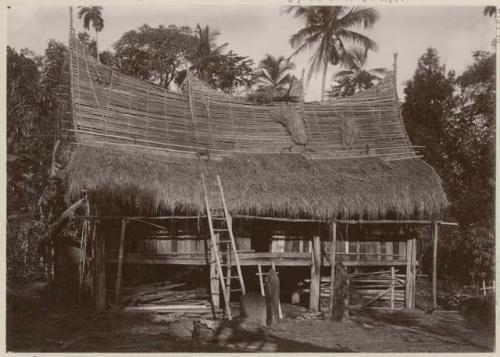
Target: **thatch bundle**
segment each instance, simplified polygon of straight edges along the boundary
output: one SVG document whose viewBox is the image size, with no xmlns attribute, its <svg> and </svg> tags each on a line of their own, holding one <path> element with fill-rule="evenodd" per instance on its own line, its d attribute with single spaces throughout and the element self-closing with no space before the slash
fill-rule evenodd
<svg viewBox="0 0 500 357">
<path fill-rule="evenodd" d="M 249 214 L 294 217 L 309 217 L 325 219 L 333 217 L 383 217 L 387 216 L 412 217 L 435 214 L 447 204 L 440 179 L 432 168 L 419 159 L 412 159 L 387 162 L 381 159 L 331 160 L 309 160 L 298 154 L 269 154 L 265 155 L 235 155 L 215 162 L 222 178 L 228 206 L 232 214 Z M 205 210 L 200 176 L 201 164 L 198 160 L 183 159 L 143 153 L 91 148 L 79 146 L 67 168 L 70 199 L 78 198 L 82 189 L 86 189 L 93 204 L 116 202 L 115 205 L 130 206 L 140 203 L 144 213 L 179 212 L 203 213 Z"/>
<path fill-rule="evenodd" d="M 285 126 L 288 132 L 289 132 L 294 143 L 300 145 L 306 145 L 307 141 L 307 135 L 305 130 L 303 118 L 301 116 L 294 107 L 286 104 L 279 106 L 275 107 L 271 112 L 271 116 L 276 120 Z"/>
</svg>

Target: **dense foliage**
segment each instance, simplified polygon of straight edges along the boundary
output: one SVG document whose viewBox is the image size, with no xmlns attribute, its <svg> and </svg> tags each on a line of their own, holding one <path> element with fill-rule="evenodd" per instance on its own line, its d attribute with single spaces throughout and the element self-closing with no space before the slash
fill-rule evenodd
<svg viewBox="0 0 500 357">
<path fill-rule="evenodd" d="M 116 63 L 122 73 L 138 77 L 142 79 L 150 81 L 165 88 L 169 87 L 170 83 L 174 80 L 185 61 L 187 56 L 195 41 L 191 29 L 185 26 L 179 27 L 172 25 L 153 28 L 147 25 L 143 25 L 137 30 L 128 31 L 114 44 L 115 54 L 114 53 Z"/>
<path fill-rule="evenodd" d="M 468 276 L 474 281 L 493 276 L 494 264 L 494 208 L 495 174 L 494 147 L 495 133 L 495 65 L 496 61 L 495 54 L 482 51 L 473 54 L 474 62 L 457 78 L 453 72 L 446 73 L 441 63 L 437 50 L 430 48 L 419 60 L 414 76 L 405 89 L 405 101 L 403 105 L 403 115 L 407 129 L 413 144 L 426 146 L 422 151 L 427 161 L 436 168 L 441 177 L 450 202 L 448 218 L 456 221 L 461 225 L 455 230 L 443 230 L 440 242 L 440 272 L 450 275 Z"/>
<path fill-rule="evenodd" d="M 387 70 L 384 68 L 375 68 L 367 70 L 364 67 L 368 57 L 368 52 L 357 49 L 353 49 L 346 53 L 344 61 L 345 70 L 340 71 L 334 74 L 333 78 L 336 84 L 332 85 L 329 94 L 333 97 L 346 97 L 370 88 L 381 80 Z"/>
<path fill-rule="evenodd" d="M 295 68 L 295 64 L 283 56 L 275 57 L 267 53 L 264 58 L 260 62 L 256 74 L 256 79 L 257 87 L 255 91 L 247 96 L 248 100 L 258 103 L 265 103 L 283 101 L 297 101 L 297 98 L 293 98 L 291 95 L 292 86 L 297 79 L 289 72 Z"/>
<path fill-rule="evenodd" d="M 229 93 L 239 87 L 249 87 L 253 82 L 253 74 L 252 61 L 246 57 L 238 55 L 232 50 L 224 51 L 226 45 L 220 46 L 215 45 L 216 32 L 210 32 L 209 27 L 201 28 L 199 24 L 195 32 L 188 26 L 179 27 L 175 25 L 161 26 L 154 28 L 144 24 L 137 30 L 127 31 L 114 45 L 115 53 L 103 53 L 101 61 L 118 67 L 121 72 L 150 81 L 165 88 L 169 88 L 172 82 L 181 83 L 185 77 L 186 69 L 190 70 L 215 88 Z"/>
<path fill-rule="evenodd" d="M 91 24 L 95 32 L 95 55 L 99 61 L 98 38 L 98 34 L 103 30 L 104 26 L 104 20 L 102 16 L 102 10 L 103 10 L 101 6 L 80 7 L 80 5 L 78 13 L 78 18 L 82 20 L 82 22 L 84 29 L 89 30 Z"/>
<path fill-rule="evenodd" d="M 65 47 L 54 41 L 50 41 L 44 56 L 36 56 L 28 50 L 23 50 L 19 53 L 8 46 L 7 51 L 7 174 L 7 191 L 8 235 L 7 243 L 8 279 L 37 278 L 43 271 L 39 262 L 38 240 L 45 231 L 47 222 L 52 219 L 45 209 L 48 202 L 41 199 L 44 192 L 48 193 L 47 186 L 49 180 L 53 146 L 59 130 L 58 120 L 57 87 L 63 64 Z"/>
</svg>

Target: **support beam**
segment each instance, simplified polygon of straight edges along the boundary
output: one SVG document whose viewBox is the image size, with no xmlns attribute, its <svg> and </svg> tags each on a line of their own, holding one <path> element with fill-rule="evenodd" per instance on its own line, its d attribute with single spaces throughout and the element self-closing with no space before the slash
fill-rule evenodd
<svg viewBox="0 0 500 357">
<path fill-rule="evenodd" d="M 75 212 L 88 200 L 84 197 L 74 203 L 69 207 L 50 225 L 48 230 L 46 234 L 41 238 L 41 243 L 47 243 L 48 241 L 55 240 L 60 232 L 64 227 L 64 223 L 70 218 L 74 216 Z"/>
<path fill-rule="evenodd" d="M 123 267 L 124 245 L 126 229 L 127 222 L 124 218 L 121 223 L 121 230 L 119 248 L 119 252 L 117 270 L 116 282 L 115 291 L 115 304 L 118 305 L 120 300 L 120 294 L 122 274 Z"/>
<path fill-rule="evenodd" d="M 320 237 L 315 235 L 312 239 L 312 251 L 311 258 L 312 256 L 311 275 L 310 290 L 310 294 L 309 309 L 315 312 L 319 311 L 320 295 L 320 268 L 321 270 Z"/>
<path fill-rule="evenodd" d="M 95 263 L 94 267 L 95 279 L 94 277 L 95 287 L 96 311 L 99 312 L 103 311 L 106 307 L 106 295 L 105 262 L 105 237 L 99 230 L 96 236 L 95 247 Z"/>
<path fill-rule="evenodd" d="M 437 263 L 438 241 L 438 222 L 434 222 L 432 228 L 433 251 L 433 263 L 432 280 L 433 308 L 437 308 Z"/>
<path fill-rule="evenodd" d="M 334 308 L 335 288 L 335 278 L 336 256 L 336 222 L 334 221 L 329 223 L 329 231 L 331 239 L 330 266 L 331 266 L 330 289 L 330 296 L 329 305 L 330 317 L 332 321 L 334 318 L 333 310 Z"/>
<path fill-rule="evenodd" d="M 207 218 L 206 214 L 199 216 L 78 216 L 77 218 L 104 220 L 126 219 L 135 220 L 139 219 L 158 220 L 174 219 L 179 220 L 197 220 L 201 218 Z M 416 224 L 421 224 L 428 225 L 433 223 L 433 221 L 427 220 L 336 220 L 336 224 Z M 249 219 L 261 220 L 285 222 L 298 223 L 326 223 L 326 220 L 316 219 L 301 219 L 291 218 L 269 217 L 262 216 L 240 215 L 233 215 L 232 219 L 242 219 L 251 220 Z M 457 222 L 436 221 L 441 225 L 459 226 Z"/>
</svg>

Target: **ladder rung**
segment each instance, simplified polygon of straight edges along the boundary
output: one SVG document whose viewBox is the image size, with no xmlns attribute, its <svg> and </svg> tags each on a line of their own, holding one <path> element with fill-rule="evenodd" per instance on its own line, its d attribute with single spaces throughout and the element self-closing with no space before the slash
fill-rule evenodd
<svg viewBox="0 0 500 357">
<path fill-rule="evenodd" d="M 224 279 L 239 279 L 239 276 L 230 276 L 228 277 L 224 277 Z"/>
<path fill-rule="evenodd" d="M 221 240 L 217 241 L 217 243 L 227 243 L 232 241 L 230 240 Z"/>
<path fill-rule="evenodd" d="M 213 231 L 218 232 L 229 232 L 229 229 L 227 228 L 213 228 Z"/>
<path fill-rule="evenodd" d="M 227 289 L 227 291 L 233 292 L 238 291 L 242 291 L 242 289 Z"/>
</svg>

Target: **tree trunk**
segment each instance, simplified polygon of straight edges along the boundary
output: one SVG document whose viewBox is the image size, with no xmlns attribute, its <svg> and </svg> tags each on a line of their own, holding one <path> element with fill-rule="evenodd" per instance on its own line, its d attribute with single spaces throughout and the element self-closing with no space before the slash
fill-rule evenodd
<svg viewBox="0 0 500 357">
<path fill-rule="evenodd" d="M 321 100 L 323 100 L 323 97 L 325 92 L 326 78 L 328 66 L 328 62 L 326 62 L 325 65 L 323 72 L 322 82 L 321 93 Z"/>
<path fill-rule="evenodd" d="M 98 41 L 98 32 L 96 29 L 96 54 L 97 62 L 100 63 L 99 60 L 99 56 Z"/>
</svg>

